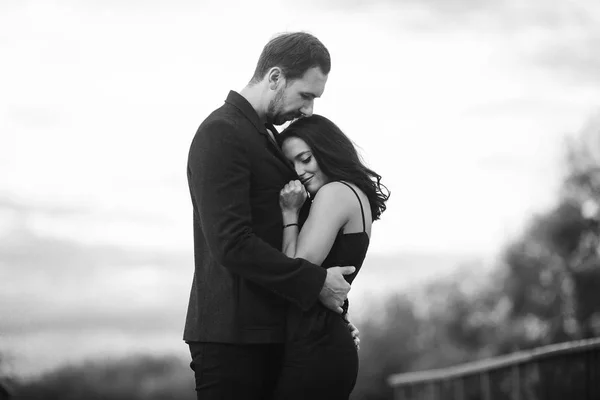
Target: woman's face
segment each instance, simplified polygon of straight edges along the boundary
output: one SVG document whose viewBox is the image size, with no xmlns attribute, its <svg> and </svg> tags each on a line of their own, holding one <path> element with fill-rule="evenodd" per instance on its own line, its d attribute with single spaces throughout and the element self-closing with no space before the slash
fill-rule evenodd
<svg viewBox="0 0 600 400">
<path fill-rule="evenodd" d="M 283 141 L 282 150 L 286 158 L 293 163 L 295 169 L 301 181 L 309 193 L 313 195 L 324 185 L 330 181 L 322 171 L 313 155 L 311 150 L 304 140 L 296 137 L 291 137 Z"/>
</svg>

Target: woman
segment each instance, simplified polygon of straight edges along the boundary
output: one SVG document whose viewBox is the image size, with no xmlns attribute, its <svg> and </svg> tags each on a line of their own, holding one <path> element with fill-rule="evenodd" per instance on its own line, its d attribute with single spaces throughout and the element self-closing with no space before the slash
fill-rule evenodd
<svg viewBox="0 0 600 400">
<path fill-rule="evenodd" d="M 355 266 L 355 272 L 345 277 L 350 284 L 360 270 L 369 244 L 372 221 L 379 219 L 389 195 L 378 174 L 363 165 L 352 143 L 337 126 L 325 117 L 314 115 L 296 121 L 280 134 L 278 139 L 285 157 L 293 163 L 300 180 L 288 183 L 280 193 L 280 204 L 283 216 L 283 252 L 290 257 L 302 258 L 325 268 L 336 266 Z M 308 311 L 303 313 L 299 308 L 290 308 L 288 315 L 288 337 L 282 373 L 278 386 L 276 399 L 347 399 L 355 385 L 358 369 L 358 357 L 354 341 L 344 318 L 349 304 L 345 302 L 343 315 L 337 314 L 318 304 Z M 300 210 L 307 197 L 307 192 L 313 200 L 307 220 L 299 231 L 298 219 Z"/>
</svg>

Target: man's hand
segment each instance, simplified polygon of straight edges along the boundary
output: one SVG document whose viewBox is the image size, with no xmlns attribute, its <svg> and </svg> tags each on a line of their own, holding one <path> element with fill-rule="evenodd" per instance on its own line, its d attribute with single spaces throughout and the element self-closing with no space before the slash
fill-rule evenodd
<svg viewBox="0 0 600 400">
<path fill-rule="evenodd" d="M 355 267 L 347 266 L 343 267 L 332 267 L 327 269 L 327 273 L 324 285 L 319 295 L 319 299 L 324 306 L 340 314 L 344 312 L 342 307 L 346 299 L 351 287 L 349 283 L 344 279 L 344 275 L 352 274 L 355 270 Z"/>
</svg>

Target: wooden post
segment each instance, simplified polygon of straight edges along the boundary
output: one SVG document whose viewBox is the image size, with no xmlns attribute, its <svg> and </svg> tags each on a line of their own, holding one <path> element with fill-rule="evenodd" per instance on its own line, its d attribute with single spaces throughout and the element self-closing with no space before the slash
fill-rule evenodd
<svg viewBox="0 0 600 400">
<path fill-rule="evenodd" d="M 456 379 L 454 387 L 455 396 L 455 400 L 464 400 L 464 386 L 463 377 L 458 376 Z"/>
<path fill-rule="evenodd" d="M 404 395 L 404 390 L 403 386 L 399 385 L 394 387 L 394 400 L 408 400 Z"/>
<path fill-rule="evenodd" d="M 489 371 L 485 371 L 480 374 L 481 394 L 481 399 L 484 400 L 492 400 L 491 393 L 490 380 L 489 375 Z"/>
<path fill-rule="evenodd" d="M 428 386 L 429 388 L 429 395 L 428 400 L 438 400 L 439 397 L 438 394 L 436 383 L 436 381 L 431 381 Z"/>
<path fill-rule="evenodd" d="M 520 366 L 521 365 L 517 364 L 512 367 L 512 400 L 520 400 L 521 396 L 520 373 Z"/>
</svg>

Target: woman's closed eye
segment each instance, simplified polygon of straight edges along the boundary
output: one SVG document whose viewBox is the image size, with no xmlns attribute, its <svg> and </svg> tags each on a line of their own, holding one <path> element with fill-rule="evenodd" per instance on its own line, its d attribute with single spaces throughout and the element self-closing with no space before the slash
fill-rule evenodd
<svg viewBox="0 0 600 400">
<path fill-rule="evenodd" d="M 309 156 L 301 160 L 299 161 L 304 164 L 308 164 L 311 161 L 312 157 L 313 156 Z"/>
</svg>

